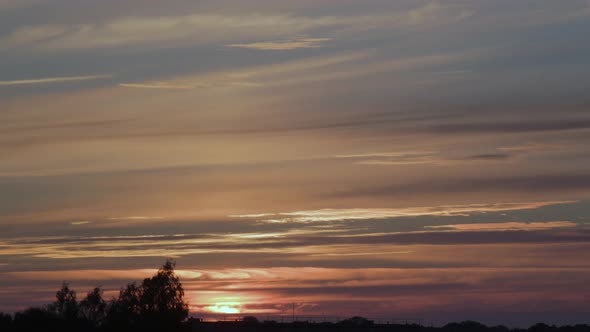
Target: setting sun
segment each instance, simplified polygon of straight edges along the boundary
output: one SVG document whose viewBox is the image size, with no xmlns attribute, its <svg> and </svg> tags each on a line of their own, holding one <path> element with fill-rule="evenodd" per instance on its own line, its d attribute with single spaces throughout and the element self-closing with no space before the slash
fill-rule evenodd
<svg viewBox="0 0 590 332">
<path fill-rule="evenodd" d="M 214 313 L 229 314 L 236 314 L 240 313 L 239 303 L 220 303 L 205 308 L 206 310 Z"/>
</svg>

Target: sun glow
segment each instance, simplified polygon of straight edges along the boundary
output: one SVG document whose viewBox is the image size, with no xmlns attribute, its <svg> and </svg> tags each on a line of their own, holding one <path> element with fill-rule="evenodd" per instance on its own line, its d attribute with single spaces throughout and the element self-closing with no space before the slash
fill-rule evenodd
<svg viewBox="0 0 590 332">
<path fill-rule="evenodd" d="M 209 306 L 205 308 L 206 310 L 214 313 L 229 314 L 237 314 L 241 312 L 240 309 L 241 304 L 236 302 L 232 302 L 230 303 L 218 303 L 212 306 Z"/>
</svg>

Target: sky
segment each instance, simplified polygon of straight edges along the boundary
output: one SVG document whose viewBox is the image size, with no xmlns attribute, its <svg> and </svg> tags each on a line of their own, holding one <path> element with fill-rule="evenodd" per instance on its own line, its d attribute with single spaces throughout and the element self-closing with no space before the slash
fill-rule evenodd
<svg viewBox="0 0 590 332">
<path fill-rule="evenodd" d="M 169 258 L 175 258 L 193 317 L 212 317 L 224 314 L 271 316 L 291 315 L 293 303 L 298 316 L 346 317 L 357 315 L 386 320 L 415 318 L 438 324 L 467 319 L 510 326 L 525 326 L 540 321 L 556 324 L 590 323 L 590 104 L 590 43 L 590 1 L 470 0 L 201 0 L 0 0 L 0 311 L 10 312 L 50 302 L 64 280 L 82 295 L 99 284 L 109 299 L 125 284 L 149 276 Z"/>
</svg>

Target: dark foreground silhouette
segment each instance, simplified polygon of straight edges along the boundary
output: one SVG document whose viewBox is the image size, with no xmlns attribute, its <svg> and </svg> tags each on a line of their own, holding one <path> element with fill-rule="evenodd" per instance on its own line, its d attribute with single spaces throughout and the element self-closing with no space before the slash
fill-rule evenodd
<svg viewBox="0 0 590 332">
<path fill-rule="evenodd" d="M 107 303 L 103 298 L 103 290 L 98 287 L 89 292 L 84 299 L 78 302 L 75 291 L 71 290 L 66 282 L 56 294 L 56 301 L 46 306 L 37 308 L 31 308 L 15 313 L 14 317 L 0 313 L 0 331 L 154 331 L 179 331 L 188 329 L 188 305 L 184 300 L 184 290 L 177 275 L 174 273 L 175 263 L 169 260 L 157 271 L 153 277 L 144 279 L 140 285 L 132 283 L 121 289 L 118 296 Z"/>
<path fill-rule="evenodd" d="M 89 292 L 83 300 L 78 301 L 75 293 L 65 282 L 57 293 L 55 302 L 42 307 L 30 308 L 12 315 L 0 313 L 0 332 L 41 331 L 63 332 L 76 331 L 169 331 L 238 332 L 349 332 L 361 331 L 382 332 L 590 332 L 590 325 L 563 326 L 559 327 L 542 324 L 537 324 L 527 329 L 512 329 L 502 326 L 488 327 L 479 323 L 470 321 L 448 324 L 442 327 L 428 327 L 415 324 L 377 324 L 370 320 L 362 317 L 354 317 L 335 323 L 323 323 L 297 322 L 281 323 L 274 321 L 259 321 L 256 317 L 248 316 L 236 321 L 204 322 L 198 319 L 188 317 L 188 305 L 184 299 L 184 290 L 177 275 L 174 273 L 175 263 L 168 260 L 153 277 L 144 279 L 140 285 L 132 283 L 121 289 L 118 296 L 107 302 L 103 298 L 103 291 L 98 287 Z"/>
</svg>

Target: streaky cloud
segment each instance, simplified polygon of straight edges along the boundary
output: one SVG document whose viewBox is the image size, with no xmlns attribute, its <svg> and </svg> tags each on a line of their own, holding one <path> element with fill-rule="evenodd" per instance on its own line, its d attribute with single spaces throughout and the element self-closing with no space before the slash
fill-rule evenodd
<svg viewBox="0 0 590 332">
<path fill-rule="evenodd" d="M 325 195 L 336 197 L 393 197 L 402 194 L 430 193 L 469 193 L 484 192 L 493 193 L 510 191 L 523 193 L 534 192 L 585 192 L 590 190 L 590 174 L 535 174 L 533 175 L 524 175 L 481 177 L 466 177 L 439 179 L 406 183 L 367 187 L 333 192 Z"/>
<path fill-rule="evenodd" d="M 423 151 L 402 151 L 398 152 L 394 151 L 386 152 L 361 153 L 355 154 L 347 154 L 335 155 L 334 158 L 346 158 L 344 159 L 352 158 L 356 159 L 357 158 L 381 157 L 403 157 L 414 156 L 431 155 L 436 153 L 439 151 L 428 150 Z"/>
<path fill-rule="evenodd" d="M 155 89 L 176 89 L 181 90 L 192 89 L 196 86 L 190 85 L 172 84 L 164 82 L 155 82 L 153 83 L 120 83 L 117 85 L 121 87 L 132 88 Z"/>
<path fill-rule="evenodd" d="M 82 221 L 74 221 L 70 222 L 71 225 L 75 225 L 75 226 L 79 225 L 83 225 L 90 224 L 93 222 L 88 220 L 84 220 Z"/>
<path fill-rule="evenodd" d="M 292 50 L 304 48 L 318 48 L 322 46 L 322 44 L 331 40 L 331 38 L 299 38 L 301 39 L 281 40 L 277 41 L 259 42 L 252 43 L 234 44 L 229 44 L 224 46 L 234 48 L 241 48 L 259 50 L 268 50 L 277 51 Z"/>
<path fill-rule="evenodd" d="M 542 201 L 540 202 L 518 202 L 486 204 L 448 205 L 425 207 L 399 208 L 365 208 L 343 209 L 327 209 L 300 211 L 276 213 L 275 214 L 269 213 L 234 215 L 230 217 L 243 218 L 255 218 L 264 217 L 260 221 L 272 223 L 300 223 L 323 222 L 353 220 L 361 220 L 427 216 L 468 216 L 472 214 L 480 213 L 534 209 L 547 206 L 555 205 L 576 203 L 578 201 Z"/>
<path fill-rule="evenodd" d="M 0 86 L 5 86 L 28 85 L 44 84 L 61 83 L 81 81 L 94 80 L 109 78 L 115 76 L 110 74 L 106 74 L 104 75 L 99 75 L 77 76 L 51 77 L 44 78 L 30 79 L 18 80 L 4 81 L 0 81 Z"/>
<path fill-rule="evenodd" d="M 586 118 L 579 118 L 577 119 L 559 119 L 559 122 L 555 119 L 547 120 L 516 121 L 496 122 L 492 121 L 486 122 L 473 122 L 445 124 L 431 126 L 429 130 L 436 133 L 445 134 L 475 134 L 500 133 L 541 132 L 579 130 L 590 129 L 590 119 Z"/>
<path fill-rule="evenodd" d="M 483 231 L 496 230 L 500 231 L 523 230 L 540 230 L 558 228 L 576 227 L 579 224 L 568 221 L 553 221 L 551 222 L 512 222 L 490 223 L 462 224 L 439 225 L 435 226 L 424 226 L 428 229 L 436 229 L 464 231 Z"/>
<path fill-rule="evenodd" d="M 122 216 L 120 217 L 111 217 L 107 219 L 109 220 L 159 220 L 164 218 L 160 216 Z"/>
<path fill-rule="evenodd" d="M 345 15 L 311 16 L 277 12 L 232 14 L 211 12 L 187 13 L 165 16 L 128 16 L 112 18 L 102 22 L 83 22 L 67 24 L 32 24 L 18 27 L 0 39 L 0 43 L 5 49 L 24 48 L 35 50 L 68 51 L 76 50 L 138 46 L 159 48 L 163 46 L 219 44 L 223 45 L 239 43 L 247 39 L 285 39 L 293 36 L 313 34 L 317 30 L 327 30 L 333 35 L 342 34 L 341 30 L 350 31 L 364 31 L 369 27 L 374 30 L 385 30 L 393 28 L 408 30 L 458 22 L 470 16 L 471 12 L 456 6 L 428 3 L 413 8 L 382 13 L 365 13 L 361 15 Z M 319 42 L 318 38 L 307 38 L 308 45 Z M 291 44 L 291 47 L 304 45 L 306 41 L 299 41 L 299 45 Z M 261 45 L 257 47 L 271 47 L 271 44 Z"/>
</svg>

